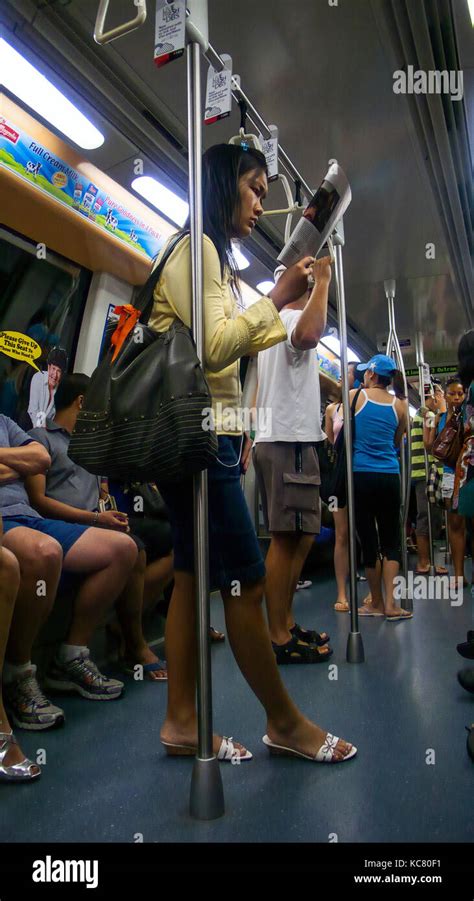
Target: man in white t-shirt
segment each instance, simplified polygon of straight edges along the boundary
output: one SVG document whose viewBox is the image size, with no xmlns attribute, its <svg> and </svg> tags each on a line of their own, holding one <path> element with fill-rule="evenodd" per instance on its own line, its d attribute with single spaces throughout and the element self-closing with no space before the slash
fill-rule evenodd
<svg viewBox="0 0 474 901">
<path fill-rule="evenodd" d="M 329 256 L 315 262 L 313 268 L 314 286 L 298 300 L 283 307 L 280 314 L 288 335 L 287 340 L 258 354 L 258 388 L 256 406 L 258 414 L 253 459 L 267 528 L 272 537 L 266 560 L 266 600 L 271 637 L 278 664 L 325 662 L 332 652 L 327 645 L 330 636 L 301 628 L 293 619 L 292 603 L 296 585 L 315 536 L 320 531 L 319 464 L 315 443 L 326 438 L 320 426 L 321 408 L 318 362 L 315 350 L 326 325 L 328 293 L 331 276 L 331 262 Z"/>
</svg>

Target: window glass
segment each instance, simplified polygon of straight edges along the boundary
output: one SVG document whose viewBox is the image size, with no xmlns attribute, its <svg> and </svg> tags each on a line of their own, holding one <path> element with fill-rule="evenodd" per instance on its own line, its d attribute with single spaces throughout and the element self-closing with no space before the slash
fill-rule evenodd
<svg viewBox="0 0 474 901">
<path fill-rule="evenodd" d="M 91 278 L 91 273 L 60 257 L 45 251 L 28 241 L 5 230 L 0 230 L 0 412 L 9 416 L 26 430 L 34 426 L 44 426 L 46 417 L 54 416 L 54 396 L 62 376 L 67 371 L 72 372 L 75 352 L 84 307 Z"/>
</svg>

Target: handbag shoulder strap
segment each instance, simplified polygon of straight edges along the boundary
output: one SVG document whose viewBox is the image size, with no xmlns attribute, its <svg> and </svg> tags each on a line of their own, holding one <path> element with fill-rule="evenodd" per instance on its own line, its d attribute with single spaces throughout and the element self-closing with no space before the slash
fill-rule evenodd
<svg viewBox="0 0 474 901">
<path fill-rule="evenodd" d="M 189 231 L 184 231 L 174 236 L 169 243 L 159 263 L 155 268 L 140 291 L 134 306 L 141 312 L 140 320 L 143 324 L 147 323 L 151 315 L 154 301 L 154 291 L 163 271 L 165 265 L 175 248 L 182 239 L 189 235 Z"/>
<path fill-rule="evenodd" d="M 358 399 L 360 394 L 362 390 L 362 385 L 357 391 L 352 401 L 351 406 L 351 416 L 352 438 L 352 445 L 354 444 L 355 438 L 356 421 L 355 416 L 355 412 Z"/>
</svg>

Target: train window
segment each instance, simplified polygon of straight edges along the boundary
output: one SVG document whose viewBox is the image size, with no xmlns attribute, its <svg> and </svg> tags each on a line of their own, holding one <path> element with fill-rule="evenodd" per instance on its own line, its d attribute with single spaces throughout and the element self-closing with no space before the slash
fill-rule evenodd
<svg viewBox="0 0 474 901">
<path fill-rule="evenodd" d="M 5 229 L 0 230 L 0 411 L 13 419 L 24 429 L 45 424 L 45 417 L 54 414 L 54 395 L 63 373 L 72 370 L 81 321 L 92 273 Z"/>
</svg>

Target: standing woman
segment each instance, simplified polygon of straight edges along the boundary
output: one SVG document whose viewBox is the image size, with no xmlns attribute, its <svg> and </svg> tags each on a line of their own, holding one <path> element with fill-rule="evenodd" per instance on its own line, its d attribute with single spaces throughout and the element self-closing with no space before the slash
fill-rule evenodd
<svg viewBox="0 0 474 901">
<path fill-rule="evenodd" d="M 448 513 L 448 525 L 449 541 L 452 557 L 455 577 L 460 578 L 467 584 L 464 575 L 465 535 L 465 518 L 452 509 L 452 501 L 454 489 L 455 469 L 443 464 L 443 477 L 441 487 L 442 494 Z M 437 425 L 428 432 L 425 446 L 427 450 L 431 451 L 435 438 L 443 429 L 447 423 L 463 404 L 465 396 L 464 388 L 460 378 L 456 376 L 447 381 L 445 394 L 447 409 L 439 418 Z"/>
<path fill-rule="evenodd" d="M 404 394 L 403 380 L 393 360 L 385 355 L 377 354 L 367 364 L 359 366 L 359 370 L 365 370 L 364 386 L 356 402 L 353 465 L 356 527 L 362 547 L 366 571 L 372 598 L 371 604 L 358 609 L 361 616 L 384 616 L 390 622 L 411 618 L 413 614 L 396 606 L 394 602 L 394 580 L 399 571 L 401 551 L 400 514 L 401 500 L 400 469 L 397 451 L 400 447 L 407 427 L 408 407 Z M 387 390 L 392 384 L 395 396 Z M 351 403 L 355 394 L 354 390 L 350 392 Z M 385 591 L 385 601 L 382 591 L 382 580 Z"/>
<path fill-rule="evenodd" d="M 310 722 L 293 704 L 280 678 L 262 607 L 265 567 L 240 483 L 240 459 L 246 454 L 240 418 L 239 357 L 263 350 L 287 338 L 277 310 L 304 294 L 313 261 L 308 257 L 286 271 L 268 297 L 262 298 L 240 315 L 237 310 L 239 288 L 231 241 L 249 236 L 263 211 L 261 203 L 267 192 L 267 173 L 265 157 L 255 150 L 232 145 L 218 145 L 209 149 L 203 157 L 203 239 L 204 368 L 211 392 L 218 443 L 218 460 L 208 468 L 209 528 L 209 552 L 211 587 L 219 589 L 223 599 L 229 640 L 240 669 L 267 712 L 267 731 L 264 740 L 270 751 L 326 762 L 339 762 L 355 755 L 356 749 Z M 193 488 L 191 478 L 179 484 L 158 484 L 170 512 L 174 537 L 175 583 L 166 626 L 166 646 L 168 670 L 168 710 L 160 735 L 168 754 L 196 754 L 198 734 L 196 711 L 196 628 L 193 529 Z M 190 327 L 192 309 L 190 240 L 186 235 L 172 252 L 156 288 L 150 326 L 162 333 L 177 318 Z M 241 745 L 214 735 L 214 751 L 220 759 L 249 759 L 252 755 Z"/>
</svg>

